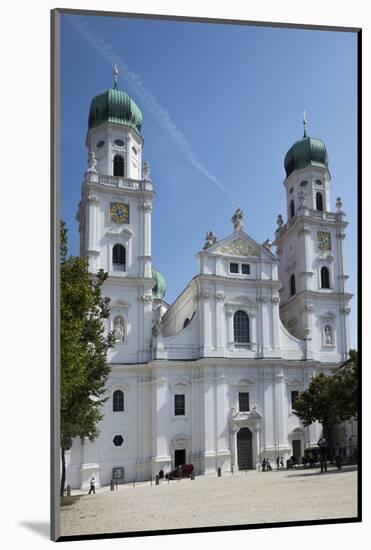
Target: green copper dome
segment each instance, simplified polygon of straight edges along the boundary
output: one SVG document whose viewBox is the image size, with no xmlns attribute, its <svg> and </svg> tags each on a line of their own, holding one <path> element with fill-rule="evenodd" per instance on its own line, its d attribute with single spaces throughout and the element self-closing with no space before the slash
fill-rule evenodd
<svg viewBox="0 0 371 550">
<path fill-rule="evenodd" d="M 152 267 L 152 277 L 155 281 L 155 285 L 152 290 L 152 294 L 154 299 L 158 299 L 163 300 L 165 295 L 166 289 L 166 281 L 164 277 L 159 271 Z"/>
<path fill-rule="evenodd" d="M 310 166 L 320 167 L 328 169 L 329 160 L 325 144 L 321 139 L 304 136 L 303 139 L 299 140 L 290 148 L 285 157 L 284 161 L 284 165 L 286 172 L 286 178 L 295 171 Z"/>
<path fill-rule="evenodd" d="M 109 122 L 131 127 L 140 132 L 142 123 L 142 114 L 139 108 L 132 98 L 124 90 L 119 90 L 115 83 L 115 87 L 108 90 L 94 97 L 91 102 L 89 114 L 88 125 L 89 129 L 94 128 L 106 122 Z"/>
</svg>

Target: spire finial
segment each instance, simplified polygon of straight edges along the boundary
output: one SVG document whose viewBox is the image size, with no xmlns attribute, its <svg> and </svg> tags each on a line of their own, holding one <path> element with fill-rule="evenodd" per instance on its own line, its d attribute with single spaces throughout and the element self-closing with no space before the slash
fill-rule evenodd
<svg viewBox="0 0 371 550">
<path fill-rule="evenodd" d="M 117 87 L 118 75 L 119 73 L 117 65 L 115 63 L 114 68 L 114 89 L 117 89 L 118 85 Z"/>
<path fill-rule="evenodd" d="M 304 133 L 303 138 L 307 137 L 307 117 L 306 112 L 304 109 L 303 115 L 303 119 Z"/>
</svg>

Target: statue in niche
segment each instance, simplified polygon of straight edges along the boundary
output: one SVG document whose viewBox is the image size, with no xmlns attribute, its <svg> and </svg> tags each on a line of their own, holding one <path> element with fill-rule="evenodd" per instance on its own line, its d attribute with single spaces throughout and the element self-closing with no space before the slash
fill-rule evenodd
<svg viewBox="0 0 371 550">
<path fill-rule="evenodd" d="M 88 168 L 87 172 L 90 173 L 97 173 L 96 167 L 97 161 L 95 156 L 95 152 L 90 150 L 88 154 Z"/>
<path fill-rule="evenodd" d="M 243 228 L 243 211 L 238 207 L 233 215 L 231 219 L 231 221 L 234 227 L 234 231 L 237 231 Z"/>
<path fill-rule="evenodd" d="M 214 235 L 212 231 L 208 231 L 206 232 L 206 236 L 205 238 L 206 242 L 203 248 L 205 250 L 213 245 L 217 241 L 217 237 Z"/>
<path fill-rule="evenodd" d="M 333 342 L 332 337 L 332 331 L 330 326 L 328 324 L 325 328 L 325 344 L 328 345 L 332 345 Z"/>
<path fill-rule="evenodd" d="M 300 192 L 299 199 L 299 208 L 304 208 L 305 206 L 305 201 L 307 196 L 307 192 L 306 194 L 303 190 Z"/>
<path fill-rule="evenodd" d="M 124 339 L 124 326 L 123 321 L 121 317 L 116 317 L 114 320 L 114 331 L 115 341 L 123 341 Z"/>
<path fill-rule="evenodd" d="M 143 166 L 143 179 L 146 181 L 151 181 L 150 174 L 150 166 L 148 161 L 144 161 Z"/>
</svg>

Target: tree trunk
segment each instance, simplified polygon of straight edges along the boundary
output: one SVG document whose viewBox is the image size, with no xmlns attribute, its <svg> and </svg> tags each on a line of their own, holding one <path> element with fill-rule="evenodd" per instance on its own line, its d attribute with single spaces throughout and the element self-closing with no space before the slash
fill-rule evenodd
<svg viewBox="0 0 371 550">
<path fill-rule="evenodd" d="M 65 455 L 65 450 L 62 446 L 61 451 L 61 460 L 62 464 L 61 481 L 60 496 L 63 497 L 64 495 L 65 482 L 66 474 Z"/>
</svg>

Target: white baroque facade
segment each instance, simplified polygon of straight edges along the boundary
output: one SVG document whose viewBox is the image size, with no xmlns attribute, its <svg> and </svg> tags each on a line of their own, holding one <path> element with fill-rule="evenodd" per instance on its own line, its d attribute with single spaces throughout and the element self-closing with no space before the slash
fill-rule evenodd
<svg viewBox="0 0 371 550">
<path fill-rule="evenodd" d="M 127 481 L 148 479 L 181 463 L 193 463 L 196 473 L 214 473 L 218 467 L 225 471 L 252 468 L 265 457 L 273 463 L 278 455 L 287 458 L 293 454 L 300 460 L 306 450 L 315 447 L 321 433 L 318 423 L 304 429 L 291 407 L 296 395 L 307 388 L 312 376 L 321 371 L 326 373 L 346 359 L 349 348 L 349 295 L 345 290 L 344 238 L 346 225 L 339 198 L 334 213 L 330 209 L 330 176 L 326 149 L 322 141 L 305 136 L 295 143 L 285 157 L 288 222 L 279 215 L 275 237 L 276 254 L 272 254 L 270 242 L 259 244 L 243 230 L 243 214 L 238 208 L 232 219 L 233 232 L 219 242 L 209 231 L 204 249 L 198 252 L 198 272 L 171 306 L 164 301 L 165 283 L 161 274 L 152 268 L 151 241 L 152 202 L 154 191 L 148 164 L 142 162 L 141 112 L 132 99 L 115 84 L 114 88 L 93 99 L 90 110 L 88 135 L 89 165 L 82 186 L 82 198 L 78 211 L 81 255 L 87 255 L 92 273 L 102 268 L 109 274 L 102 293 L 110 298 L 111 315 L 106 330 L 115 330 L 116 344 L 107 357 L 111 367 L 99 438 L 92 443 L 76 440 L 67 455 L 67 483 L 76 488 L 86 488 L 93 474 L 98 486 L 108 484 L 112 478 Z"/>
</svg>

